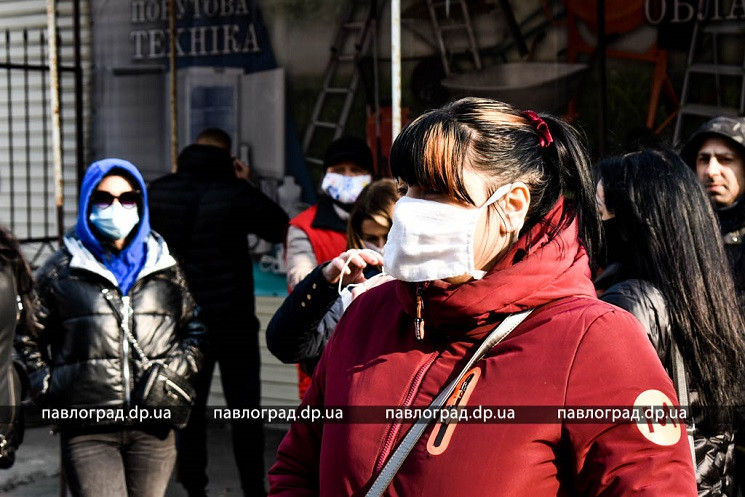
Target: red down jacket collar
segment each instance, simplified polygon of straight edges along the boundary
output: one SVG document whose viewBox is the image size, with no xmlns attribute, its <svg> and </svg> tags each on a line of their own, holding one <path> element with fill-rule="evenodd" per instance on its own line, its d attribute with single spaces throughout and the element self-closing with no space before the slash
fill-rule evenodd
<svg viewBox="0 0 745 497">
<path fill-rule="evenodd" d="M 425 283 L 423 291 L 423 315 L 427 332 L 465 335 L 480 338 L 491 329 L 485 325 L 492 325 L 502 319 L 506 314 L 540 306 L 563 297 L 572 296 L 596 296 L 590 276 L 589 258 L 585 249 L 578 239 L 578 224 L 576 220 L 548 241 L 549 226 L 557 224 L 566 201 L 560 200 L 546 218 L 521 237 L 501 260 L 481 279 L 458 285 L 445 282 L 441 280 Z M 415 314 L 416 302 L 415 298 L 416 284 L 397 281 L 397 296 L 404 310 L 411 315 Z M 534 240 L 528 251 L 528 240 Z"/>
</svg>

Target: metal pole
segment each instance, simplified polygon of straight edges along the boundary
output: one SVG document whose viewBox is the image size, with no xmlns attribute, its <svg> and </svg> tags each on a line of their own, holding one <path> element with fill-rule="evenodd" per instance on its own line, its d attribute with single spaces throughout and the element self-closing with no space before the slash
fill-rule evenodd
<svg viewBox="0 0 745 497">
<path fill-rule="evenodd" d="M 171 121 L 171 154 L 172 162 L 171 171 L 176 172 L 177 167 L 178 149 L 178 118 L 177 95 L 177 82 L 176 49 L 176 17 L 175 0 L 169 0 L 169 20 L 170 54 L 169 60 L 170 62 L 170 99 Z"/>
<path fill-rule="evenodd" d="M 58 241 L 61 245 L 64 232 L 64 214 L 63 210 L 64 200 L 62 166 L 61 120 L 60 111 L 60 91 L 57 25 L 56 18 L 56 0 L 47 0 L 47 12 L 49 55 L 50 93 L 52 128 L 53 167 L 55 184 L 55 199 L 57 215 L 57 231 Z"/>
<path fill-rule="evenodd" d="M 84 137 L 83 78 L 82 57 L 81 51 L 82 47 L 81 32 L 81 18 L 80 0 L 74 0 L 73 5 L 74 41 L 74 59 L 75 81 L 75 123 L 76 145 L 76 165 L 78 192 L 84 175 L 85 148 Z"/>
<path fill-rule="evenodd" d="M 379 35 L 378 31 L 380 11 L 377 0 L 371 1 L 372 33 L 373 38 L 372 45 L 373 69 L 373 107 L 375 119 L 375 140 L 376 160 L 377 168 L 376 173 L 381 176 L 388 176 L 390 175 L 385 156 L 382 150 L 381 129 L 380 97 L 378 49 Z"/>
<path fill-rule="evenodd" d="M 605 10 L 605 0 L 597 0 L 597 47 L 599 55 L 599 72 L 600 82 L 599 95 L 600 105 L 598 137 L 598 144 L 599 158 L 604 157 L 606 148 L 607 99 L 607 77 L 606 64 L 607 60 L 606 47 Z"/>
<path fill-rule="evenodd" d="M 391 32 L 392 90 L 392 138 L 394 141 L 401 129 L 401 48 L 400 25 L 400 0 L 391 0 Z"/>
</svg>

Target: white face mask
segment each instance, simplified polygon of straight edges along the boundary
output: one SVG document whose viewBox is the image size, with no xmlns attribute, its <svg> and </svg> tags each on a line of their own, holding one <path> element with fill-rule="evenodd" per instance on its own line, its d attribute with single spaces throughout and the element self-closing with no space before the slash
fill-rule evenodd
<svg viewBox="0 0 745 497">
<path fill-rule="evenodd" d="M 497 201 L 511 189 L 512 183 L 500 187 L 480 208 L 472 208 L 403 196 L 395 205 L 392 225 L 384 250 L 384 271 L 402 281 L 415 282 L 431 281 L 468 274 L 478 280 L 485 275 L 484 271 L 476 269 L 474 257 L 474 240 L 476 224 L 483 209 Z"/>
<path fill-rule="evenodd" d="M 371 175 L 366 175 L 348 176 L 337 173 L 326 173 L 322 182 L 322 190 L 332 198 L 343 204 L 353 204 L 365 186 L 369 184 L 372 179 Z"/>
</svg>

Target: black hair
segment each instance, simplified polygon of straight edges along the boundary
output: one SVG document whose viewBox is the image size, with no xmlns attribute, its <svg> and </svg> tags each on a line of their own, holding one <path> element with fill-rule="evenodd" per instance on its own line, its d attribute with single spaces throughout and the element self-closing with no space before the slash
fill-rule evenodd
<svg viewBox="0 0 745 497">
<path fill-rule="evenodd" d="M 538 131 L 536 124 L 522 112 L 508 104 L 484 98 L 464 98 L 424 114 L 405 127 L 394 142 L 391 152 L 391 170 L 394 177 L 399 178 L 411 186 L 416 185 L 429 192 L 445 193 L 452 199 L 474 204 L 465 187 L 462 170 L 467 167 L 487 177 L 488 189 L 493 192 L 501 185 L 520 180 L 528 186 L 531 197 L 530 206 L 521 233 L 526 233 L 535 225 L 543 222 L 562 196 L 568 200 L 557 225 L 549 227 L 549 241 L 577 218 L 580 237 L 592 261 L 600 238 L 600 222 L 594 197 L 594 187 L 588 155 L 576 130 L 561 119 L 545 113 L 539 116 L 546 124 L 554 142 L 542 146 L 541 141 L 547 138 Z"/>
<path fill-rule="evenodd" d="M 10 231 L 3 227 L 0 227 L 0 259 L 4 263 L 10 266 L 14 276 L 17 295 L 21 298 L 21 302 L 23 306 L 23 315 L 22 313 L 23 324 L 27 330 L 31 330 L 35 323 L 36 297 L 31 269 L 28 263 L 22 254 L 20 246 L 17 240 Z"/>
<path fill-rule="evenodd" d="M 603 160 L 596 165 L 598 178 L 602 183 L 606 207 L 615 217 L 621 235 L 629 244 L 623 249 L 628 255 L 625 271 L 633 277 L 643 279 L 654 285 L 664 295 L 671 324 L 672 338 L 679 348 L 692 383 L 699 391 L 702 408 L 709 419 L 721 419 L 720 407 L 739 405 L 742 399 L 743 386 L 739 377 L 745 366 L 745 342 L 742 337 L 743 317 L 739 310 L 734 284 L 718 229 L 717 219 L 705 192 L 694 174 L 677 154 L 669 150 L 643 151 Z"/>
<path fill-rule="evenodd" d="M 228 151 L 231 151 L 232 141 L 230 135 L 222 129 L 218 128 L 206 128 L 199 133 L 196 140 L 197 143 L 201 143 L 208 144 L 222 148 Z"/>
</svg>

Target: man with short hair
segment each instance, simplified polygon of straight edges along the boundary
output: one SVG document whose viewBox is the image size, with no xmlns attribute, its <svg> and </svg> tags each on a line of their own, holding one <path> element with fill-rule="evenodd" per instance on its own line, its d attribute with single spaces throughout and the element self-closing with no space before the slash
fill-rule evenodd
<svg viewBox="0 0 745 497">
<path fill-rule="evenodd" d="M 350 135 L 333 141 L 326 151 L 323 163 L 325 171 L 321 186 L 322 192 L 319 202 L 298 215 L 291 220 L 287 238 L 287 282 L 290 290 L 319 264 L 335 257 L 346 249 L 346 227 L 350 212 L 358 195 L 366 185 L 372 182 L 374 174 L 372 152 L 364 140 Z"/>
<path fill-rule="evenodd" d="M 289 218 L 283 209 L 241 176 L 237 161 L 230 153 L 230 136 L 217 128 L 201 132 L 196 143 L 188 146 L 179 155 L 177 172 L 157 179 L 150 187 L 151 224 L 168 242 L 172 253 L 181 261 L 196 301 L 202 308 L 208 331 L 209 349 L 203 374 L 197 385 L 197 400 L 188 426 L 179 433 L 178 477 L 190 496 L 205 496 L 207 482 L 206 469 L 207 457 L 205 408 L 215 362 L 219 361 L 223 388 L 228 407 L 242 410 L 260 407 L 260 366 L 258 337 L 259 323 L 255 315 L 253 271 L 247 236 L 253 234 L 273 243 L 283 242 Z M 232 424 L 233 448 L 244 494 L 248 496 L 264 496 L 263 433 L 262 421 L 234 420 Z"/>
<path fill-rule="evenodd" d="M 717 117 L 703 124 L 691 137 L 681 151 L 681 156 L 696 173 L 710 198 L 717 214 L 726 249 L 731 263 L 739 297 L 743 299 L 745 291 L 745 260 L 743 256 L 745 229 L 745 118 Z"/>
</svg>

